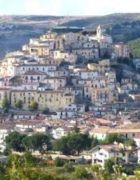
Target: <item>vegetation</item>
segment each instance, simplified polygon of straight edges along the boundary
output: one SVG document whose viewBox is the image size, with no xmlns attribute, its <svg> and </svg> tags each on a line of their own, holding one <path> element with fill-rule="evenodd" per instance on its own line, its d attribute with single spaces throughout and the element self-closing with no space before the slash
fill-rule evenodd
<svg viewBox="0 0 140 180">
<path fill-rule="evenodd" d="M 44 114 L 49 114 L 50 110 L 47 106 L 42 112 Z"/>
<path fill-rule="evenodd" d="M 115 165 L 111 164 L 109 166 L 113 171 L 113 173 L 108 172 L 108 169 L 104 168 L 97 164 L 93 166 L 77 165 L 73 166 L 72 164 L 66 163 L 61 167 L 56 167 L 54 164 L 53 166 L 48 164 L 45 165 L 47 166 L 43 166 L 41 162 L 45 161 L 34 157 L 31 153 L 27 152 L 21 156 L 17 155 L 9 155 L 8 160 L 6 164 L 0 164 L 0 180 L 20 180 L 18 179 L 27 180 L 69 180 L 120 180 L 139 180 L 140 178 L 140 173 L 139 169 L 134 171 L 134 176 L 130 176 L 130 177 L 124 173 L 123 167 L 119 165 Z"/>
<path fill-rule="evenodd" d="M 113 167 L 115 164 L 115 158 L 114 157 L 109 159 L 108 158 L 105 162 L 105 165 L 104 166 L 106 170 L 107 173 L 109 174 L 114 173 L 114 171 Z"/>
<path fill-rule="evenodd" d="M 15 102 L 15 106 L 20 109 L 22 108 L 23 104 L 22 100 L 18 99 L 20 100 L 18 100 Z"/>
<path fill-rule="evenodd" d="M 83 150 L 89 149 L 91 146 L 91 140 L 88 135 L 86 135 L 76 132 L 72 132 L 74 133 L 71 133 L 66 136 L 59 139 L 55 141 L 54 145 L 54 149 L 58 151 L 61 151 L 63 154 L 68 155 L 72 155 L 76 154 L 79 155 L 79 153 Z"/>
<path fill-rule="evenodd" d="M 8 134 L 10 135 L 6 136 L 6 141 L 5 139 L 7 149 L 12 149 L 12 150 L 20 152 L 25 150 L 25 149 L 22 143 L 23 139 L 27 136 L 23 135 L 21 135 L 21 134 L 15 131 L 16 132 L 12 132 Z"/>
<path fill-rule="evenodd" d="M 43 148 L 44 143 L 46 146 L 46 150 L 49 147 L 50 143 L 50 137 L 47 135 L 38 133 L 34 134 L 31 136 L 23 135 L 17 132 L 12 132 L 7 136 L 5 141 L 6 141 L 7 150 L 10 149 L 14 150 L 15 151 L 21 152 L 27 150 L 35 150 L 33 151 L 37 150 L 41 152 L 45 150 L 43 150 L 44 146 Z"/>
<path fill-rule="evenodd" d="M 5 97 L 2 102 L 2 104 L 1 104 L 3 109 L 8 109 L 10 106 L 10 104 L 7 98 Z"/>
<path fill-rule="evenodd" d="M 130 52 L 132 53 L 133 57 L 138 58 L 140 58 L 140 38 L 139 38 L 137 39 L 136 39 L 132 41 L 129 42 L 130 48 Z"/>
<path fill-rule="evenodd" d="M 35 101 L 31 101 L 30 106 L 31 109 L 33 110 L 37 110 L 38 108 L 38 103 Z"/>
<path fill-rule="evenodd" d="M 64 161 L 58 157 L 55 159 L 55 165 L 56 167 L 60 167 L 64 165 Z"/>
</svg>

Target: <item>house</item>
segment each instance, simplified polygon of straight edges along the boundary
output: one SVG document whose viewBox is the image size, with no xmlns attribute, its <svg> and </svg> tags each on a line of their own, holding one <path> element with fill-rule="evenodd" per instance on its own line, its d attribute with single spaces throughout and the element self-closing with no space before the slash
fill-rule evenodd
<svg viewBox="0 0 140 180">
<path fill-rule="evenodd" d="M 107 88 L 95 88 L 93 91 L 92 89 L 91 96 L 92 103 L 100 102 L 101 103 L 108 102 L 112 102 L 116 100 L 118 100 L 118 95 L 117 91 L 111 91 Z"/>
<path fill-rule="evenodd" d="M 15 130 L 19 132 L 26 132 L 35 131 L 33 130 L 37 129 L 41 128 L 41 130 L 43 126 L 45 129 L 45 125 L 44 121 L 32 120 L 28 121 L 17 122 L 15 125 Z"/>
<path fill-rule="evenodd" d="M 60 127 L 54 128 L 52 129 L 52 133 L 51 133 L 53 138 L 56 139 L 58 139 L 64 136 L 66 136 L 70 131 L 71 133 L 71 129 L 67 127 L 66 127 L 62 126 L 64 127 Z"/>
<path fill-rule="evenodd" d="M 54 113 L 51 115 L 52 119 L 64 119 L 71 118 L 76 115 L 76 112 L 73 110 L 68 110 L 61 108 L 57 110 L 56 109 L 55 113 Z"/>
<path fill-rule="evenodd" d="M 111 71 L 110 70 L 110 60 L 109 59 L 105 59 L 105 60 L 98 61 L 100 62 L 98 64 L 94 63 L 90 63 L 87 65 L 88 69 L 96 71 L 100 73 L 101 73 L 105 74 L 103 73 Z"/>
<path fill-rule="evenodd" d="M 137 135 L 133 137 L 133 139 L 135 142 L 138 148 L 140 148 L 140 134 L 137 134 Z"/>
<path fill-rule="evenodd" d="M 64 69 L 60 68 L 62 69 L 50 70 L 48 71 L 47 74 L 52 77 L 68 77 L 69 75 L 69 71 L 65 69 Z"/>
<path fill-rule="evenodd" d="M 88 60 L 89 59 L 95 59 L 99 58 L 99 52 L 97 48 L 93 49 L 94 48 L 84 48 L 78 49 L 80 48 L 76 49 L 73 49 L 72 52 L 73 54 L 86 59 Z"/>
<path fill-rule="evenodd" d="M 117 58 L 121 57 L 124 58 L 130 58 L 130 49 L 128 44 L 120 43 L 114 43 L 113 45 L 114 57 Z"/>
<path fill-rule="evenodd" d="M 13 115 L 13 119 L 16 120 L 32 120 L 36 118 L 36 114 L 35 113 L 24 111 L 26 112 L 23 111 L 21 112 L 19 112 Z"/>
<path fill-rule="evenodd" d="M 46 73 L 33 70 L 28 70 L 30 71 L 26 71 L 22 76 L 23 80 L 23 83 L 34 83 L 39 82 L 45 79 L 46 75 Z"/>
<path fill-rule="evenodd" d="M 80 69 L 82 68 L 75 68 L 74 71 L 75 75 L 80 78 L 83 79 L 87 79 L 94 78 L 98 77 L 98 72 L 96 71 L 90 70 L 86 68 Z"/>
<path fill-rule="evenodd" d="M 137 135 L 133 137 L 133 139 L 135 142 L 137 146 L 137 162 L 140 163 L 140 134 L 137 134 Z"/>
<path fill-rule="evenodd" d="M 114 134 L 114 133 L 118 134 L 122 134 L 127 138 L 132 138 L 136 135 L 139 134 L 140 130 L 139 127 L 133 128 L 132 126 L 132 129 L 130 123 L 128 127 L 127 125 L 127 128 L 124 127 L 120 128 L 115 127 L 117 128 L 104 127 L 94 128 L 89 132 L 90 136 L 93 136 L 100 140 L 106 139 L 104 138 L 109 134 Z"/>
<path fill-rule="evenodd" d="M 129 150 L 125 148 L 124 147 L 122 144 L 115 144 L 113 145 L 101 145 L 97 146 L 91 150 L 90 151 L 91 155 L 92 153 L 92 165 L 97 164 L 101 164 L 99 165 L 104 166 L 106 160 L 107 160 L 112 157 L 113 157 L 117 160 L 116 161 L 119 159 L 122 159 L 124 163 L 128 163 L 129 161 Z"/>
<path fill-rule="evenodd" d="M 62 77 L 56 77 L 52 76 L 54 77 L 47 77 L 43 79 L 45 80 L 42 80 L 42 83 L 46 84 L 50 89 L 55 89 L 56 90 L 61 87 L 65 87 L 67 82 L 67 78 L 65 77 L 60 76 Z"/>
<path fill-rule="evenodd" d="M 70 105 L 65 105 L 67 106 L 63 107 L 63 109 L 68 110 L 73 110 L 73 111 L 78 113 L 79 112 L 85 112 L 85 105 L 83 104 L 68 104 Z"/>
</svg>

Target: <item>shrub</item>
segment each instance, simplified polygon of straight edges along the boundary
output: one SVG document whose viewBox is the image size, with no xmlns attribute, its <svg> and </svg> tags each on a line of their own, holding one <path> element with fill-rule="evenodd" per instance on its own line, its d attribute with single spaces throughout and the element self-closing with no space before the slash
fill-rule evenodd
<svg viewBox="0 0 140 180">
<path fill-rule="evenodd" d="M 64 161 L 58 157 L 57 157 L 54 162 L 56 167 L 60 167 L 64 165 Z"/>
</svg>

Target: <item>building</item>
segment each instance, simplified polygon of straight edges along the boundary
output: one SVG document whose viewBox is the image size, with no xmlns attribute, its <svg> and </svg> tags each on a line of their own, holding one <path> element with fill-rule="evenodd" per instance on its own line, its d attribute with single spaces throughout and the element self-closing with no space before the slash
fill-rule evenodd
<svg viewBox="0 0 140 180">
<path fill-rule="evenodd" d="M 104 59 L 106 60 L 99 61 L 97 65 L 97 63 L 90 63 L 87 65 L 88 69 L 96 71 L 100 73 L 104 73 L 103 74 L 110 71 L 110 60 L 108 59 Z"/>
<path fill-rule="evenodd" d="M 30 103 L 33 101 L 37 102 L 39 110 L 42 110 L 47 107 L 51 110 L 49 111 L 54 111 L 67 105 L 68 104 L 74 103 L 75 99 L 75 96 L 71 94 L 68 94 L 63 91 L 58 91 L 45 90 L 41 89 L 39 90 L 12 90 L 11 93 L 11 104 L 14 108 L 15 107 L 15 103 L 18 99 L 22 100 L 23 104 L 23 108 L 25 109 L 29 109 L 30 107 Z"/>
<path fill-rule="evenodd" d="M 119 43 L 115 43 L 114 45 L 113 43 L 113 51 L 114 53 L 113 54 L 114 58 L 130 58 L 130 49 L 128 44 Z"/>
<path fill-rule="evenodd" d="M 116 161 L 116 164 L 118 160 L 121 159 L 125 162 L 123 163 L 128 163 L 129 161 L 129 153 L 128 149 L 124 148 L 123 145 L 119 144 L 121 145 L 115 144 L 117 145 L 113 144 L 115 145 L 101 145 L 97 146 L 91 150 L 90 151 L 92 155 L 92 165 L 97 164 L 102 165 L 100 166 L 104 166 L 106 160 L 108 160 L 110 158 L 114 157 Z"/>
<path fill-rule="evenodd" d="M 127 138 L 131 138 L 135 137 L 138 133 L 139 135 L 139 127 L 137 128 L 131 128 L 131 126 L 129 123 L 129 128 L 117 128 L 101 127 L 95 128 L 93 129 L 89 132 L 90 136 L 93 136 L 100 140 L 101 140 L 105 139 L 108 134 L 112 134 L 116 133 L 117 134 L 121 134 L 123 135 Z"/>
</svg>

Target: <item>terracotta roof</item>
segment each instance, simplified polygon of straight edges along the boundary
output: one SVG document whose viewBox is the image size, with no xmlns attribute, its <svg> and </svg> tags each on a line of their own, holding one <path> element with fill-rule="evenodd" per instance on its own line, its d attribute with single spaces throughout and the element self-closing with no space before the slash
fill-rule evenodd
<svg viewBox="0 0 140 180">
<path fill-rule="evenodd" d="M 105 128 L 96 128 L 92 129 L 92 131 L 90 132 L 96 133 L 100 133 L 109 134 L 116 133 L 120 134 L 127 133 L 140 133 L 140 129 L 131 129 L 117 128 L 107 128 L 103 127 Z"/>
<path fill-rule="evenodd" d="M 42 121 L 40 120 L 41 121 L 35 120 L 28 121 L 30 120 L 27 121 L 17 122 L 16 125 L 37 125 L 39 123 L 43 122 L 43 119 Z"/>
<path fill-rule="evenodd" d="M 140 134 L 137 134 L 137 135 L 132 138 L 134 139 L 140 139 Z"/>
<path fill-rule="evenodd" d="M 5 90 L 3 91 L 8 90 L 11 88 L 4 87 L 0 87 L 0 91 L 3 90 L 1 91 Z"/>
<path fill-rule="evenodd" d="M 5 129 L 10 130 L 14 129 L 15 125 L 15 123 L 0 123 L 0 129 Z"/>
</svg>

